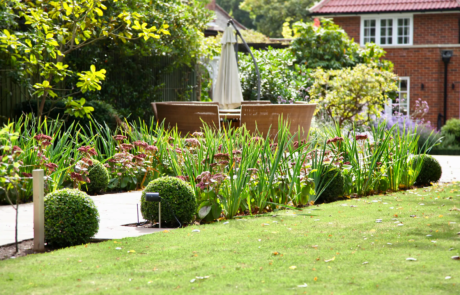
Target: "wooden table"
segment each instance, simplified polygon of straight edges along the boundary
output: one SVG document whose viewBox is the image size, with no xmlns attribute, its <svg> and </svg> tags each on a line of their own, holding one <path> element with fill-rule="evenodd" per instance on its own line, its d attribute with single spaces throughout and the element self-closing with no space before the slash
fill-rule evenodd
<svg viewBox="0 0 460 295">
<path fill-rule="evenodd" d="M 219 115 L 221 123 L 221 127 L 225 125 L 233 128 L 240 127 L 241 117 L 241 110 L 235 110 L 231 109 L 233 110 L 219 110 Z"/>
<path fill-rule="evenodd" d="M 219 109 L 219 113 L 222 114 L 241 114 L 241 109 Z"/>
</svg>

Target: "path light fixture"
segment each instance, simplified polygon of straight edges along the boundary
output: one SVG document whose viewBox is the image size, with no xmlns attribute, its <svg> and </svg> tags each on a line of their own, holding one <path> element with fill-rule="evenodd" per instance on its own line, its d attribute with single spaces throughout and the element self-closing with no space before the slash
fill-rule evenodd
<svg viewBox="0 0 460 295">
<path fill-rule="evenodd" d="M 145 199 L 148 202 L 158 202 L 159 206 L 159 228 L 161 228 L 161 204 L 162 198 L 161 198 L 159 193 L 157 192 L 146 192 Z M 178 223 L 180 229 L 182 226 L 182 224 L 174 213 L 167 199 L 164 199 L 168 208 L 169 208 L 170 213 L 172 214 Z"/>
<path fill-rule="evenodd" d="M 159 194 L 160 193 L 154 192 L 147 192 L 145 198 L 146 201 L 149 202 L 158 202 L 159 208 L 159 228 L 161 228 L 161 198 Z"/>
</svg>

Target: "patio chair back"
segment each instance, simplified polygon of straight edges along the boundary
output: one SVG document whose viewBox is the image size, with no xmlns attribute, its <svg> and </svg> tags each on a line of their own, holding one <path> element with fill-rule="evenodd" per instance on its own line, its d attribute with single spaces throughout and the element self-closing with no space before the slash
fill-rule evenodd
<svg viewBox="0 0 460 295">
<path fill-rule="evenodd" d="M 215 105 L 219 106 L 219 104 L 218 102 L 210 101 L 202 102 L 204 101 L 165 101 L 163 102 L 153 102 L 151 103 L 154 114 L 155 119 L 159 118 L 158 117 L 158 115 L 157 111 L 156 104 L 189 104 L 208 105 Z"/>
<path fill-rule="evenodd" d="M 157 120 L 160 122 L 164 122 L 166 128 L 172 128 L 177 127 L 177 131 L 184 136 L 188 133 L 192 133 L 196 131 L 200 131 L 203 126 L 203 122 L 216 129 L 220 128 L 219 111 L 218 105 L 208 104 L 180 104 L 160 103 L 156 103 L 157 115 Z"/>
<path fill-rule="evenodd" d="M 284 120 L 288 120 L 290 124 L 290 130 L 291 134 L 298 133 L 300 127 L 300 134 L 297 134 L 302 140 L 307 138 L 313 116 L 317 104 L 310 104 L 302 103 L 300 104 L 291 104 L 293 105 L 286 104 L 256 105 L 242 105 L 241 120 L 241 126 L 246 125 L 247 130 L 252 133 L 259 132 L 266 136 L 270 129 L 270 136 L 273 137 L 278 133 L 278 118 L 282 115 Z"/>
</svg>

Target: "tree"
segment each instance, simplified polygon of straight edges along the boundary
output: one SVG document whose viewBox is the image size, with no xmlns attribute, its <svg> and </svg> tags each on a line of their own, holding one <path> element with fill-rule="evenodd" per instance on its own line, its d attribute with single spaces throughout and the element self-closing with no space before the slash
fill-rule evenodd
<svg viewBox="0 0 460 295">
<path fill-rule="evenodd" d="M 125 42 L 142 38 L 145 42 L 151 38 L 158 39 L 170 34 L 168 20 L 157 15 L 157 11 L 151 8 L 151 1 L 145 0 L 116 0 L 109 2 L 97 0 L 26 1 L 16 0 L 1 0 L 0 19 L 0 51 L 9 57 L 10 70 L 14 71 L 23 81 L 27 81 L 35 90 L 34 94 L 40 98 L 40 105 L 38 109 L 38 115 L 42 115 L 46 99 L 66 100 L 69 112 L 76 116 L 88 115 L 93 108 L 84 106 L 85 99 L 73 100 L 73 96 L 90 91 L 100 90 L 106 71 L 91 65 L 89 70 L 77 72 L 69 69 L 64 58 L 74 51 L 104 39 Z M 63 89 L 59 87 L 64 79 L 70 76 L 78 76 L 78 81 L 72 89 Z M 157 5 L 169 6 L 169 1 L 158 1 Z M 31 82 L 31 77 L 35 77 L 38 81 Z"/>
<path fill-rule="evenodd" d="M 270 37 L 274 37 L 279 38 L 283 37 L 282 34 L 283 24 L 286 22 L 293 23 L 299 21 L 306 21 L 310 19 L 308 9 L 316 0 L 244 0 L 240 6 L 241 9 L 249 12 L 252 19 L 253 19 L 258 31 Z"/>
<path fill-rule="evenodd" d="M 89 101 L 103 101 L 112 104 L 120 115 L 136 121 L 140 119 L 151 120 L 151 109 L 150 102 L 163 99 L 164 89 L 162 82 L 165 75 L 174 72 L 174 79 L 179 82 L 173 86 L 176 95 L 187 99 L 192 91 L 196 91 L 196 87 L 186 87 L 193 83 L 188 80 L 197 63 L 203 58 L 216 54 L 214 49 L 220 49 L 221 45 L 213 38 L 205 38 L 204 34 L 207 24 L 211 21 L 213 12 L 205 8 L 206 0 L 192 0 L 187 2 L 178 0 L 170 0 L 167 5 L 162 1 L 153 1 L 150 8 L 156 12 L 155 17 L 156 21 L 167 20 L 169 35 L 164 35 L 159 39 L 150 38 L 147 42 L 143 39 L 134 40 L 124 43 L 119 40 L 105 39 L 84 47 L 65 58 L 70 69 L 77 71 L 86 69 L 92 64 L 99 68 L 107 69 L 106 79 L 101 91 L 87 92 L 81 95 Z M 66 80 L 66 84 L 71 85 L 75 84 L 78 77 L 72 77 Z"/>
<path fill-rule="evenodd" d="M 396 75 L 389 71 L 380 69 L 374 64 L 358 64 L 356 67 L 337 70 L 326 70 L 319 68 L 312 73 L 312 78 L 315 80 L 310 90 L 311 103 L 318 103 L 316 111 L 325 115 L 337 123 L 340 127 L 354 122 L 362 124 L 366 124 L 380 116 L 388 99 L 391 94 L 398 90 L 396 83 L 397 79 Z"/>
<path fill-rule="evenodd" d="M 21 197 L 23 179 L 19 173 L 19 169 L 21 166 L 20 155 L 23 151 L 18 147 L 11 144 L 19 137 L 19 133 L 13 131 L 13 123 L 10 124 L 0 129 L 0 190 L 4 191 L 6 198 L 15 211 L 15 240 L 16 252 L 18 252 L 18 223 L 19 205 Z M 15 202 L 11 201 L 13 195 L 17 196 Z"/>
<path fill-rule="evenodd" d="M 297 22 L 293 25 L 295 37 L 291 45 L 291 49 L 296 58 L 296 62 L 306 64 L 308 68 L 339 69 L 346 67 L 353 67 L 361 63 L 375 63 L 384 69 L 391 70 L 393 66 L 391 62 L 382 59 L 385 52 L 380 46 L 373 44 L 366 44 L 366 48 L 362 48 L 354 40 L 349 38 L 345 31 L 335 24 L 329 19 L 322 19 L 319 27 L 312 23 Z"/>
<path fill-rule="evenodd" d="M 216 3 L 226 11 L 231 16 L 246 27 L 250 29 L 256 29 L 256 26 L 250 16 L 249 12 L 241 9 L 240 7 L 241 3 L 245 0 L 216 0 Z"/>
</svg>

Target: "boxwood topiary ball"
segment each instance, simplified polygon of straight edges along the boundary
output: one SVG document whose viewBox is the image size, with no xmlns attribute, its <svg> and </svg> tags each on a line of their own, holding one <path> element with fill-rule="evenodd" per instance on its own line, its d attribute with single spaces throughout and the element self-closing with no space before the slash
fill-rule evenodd
<svg viewBox="0 0 460 295">
<path fill-rule="evenodd" d="M 390 186 L 389 183 L 389 179 L 387 177 L 383 177 L 377 182 L 378 186 L 378 191 L 383 192 L 389 191 L 388 190 Z"/>
<path fill-rule="evenodd" d="M 53 246 L 60 247 L 78 245 L 89 242 L 90 238 L 96 234 L 99 228 L 99 213 L 93 202 L 86 193 L 75 189 L 63 189 L 48 194 L 44 200 L 45 234 L 45 239 L 48 244 Z"/>
<path fill-rule="evenodd" d="M 158 202 L 147 202 L 145 199 L 146 192 L 158 192 L 162 200 L 161 205 L 161 216 L 162 224 L 178 224 L 172 213 L 172 211 L 181 223 L 189 223 L 192 221 L 196 211 L 196 198 L 193 190 L 188 183 L 180 179 L 173 177 L 161 177 L 150 182 L 144 190 L 141 197 L 141 210 L 143 218 L 150 221 L 158 221 Z"/>
<path fill-rule="evenodd" d="M 417 176 L 416 183 L 422 185 L 427 185 L 431 183 L 432 182 L 437 182 L 441 178 L 442 172 L 442 168 L 438 161 L 434 158 L 430 156 L 426 155 L 425 155 L 423 159 L 423 162 L 419 175 Z M 422 160 L 422 156 L 417 156 L 414 160 L 414 165 L 417 165 L 418 161 Z"/>
<path fill-rule="evenodd" d="M 316 202 L 318 203 L 335 201 L 344 194 L 344 179 L 342 174 L 339 169 L 333 168 L 326 172 L 323 176 L 323 185 L 329 184 L 317 200 Z"/>
<path fill-rule="evenodd" d="M 93 165 L 89 167 L 89 175 L 90 182 L 83 186 L 86 191 L 91 194 L 100 192 L 106 190 L 107 187 L 109 182 L 109 174 L 106 168 L 103 164 L 96 160 L 92 160 L 93 164 Z"/>
</svg>

